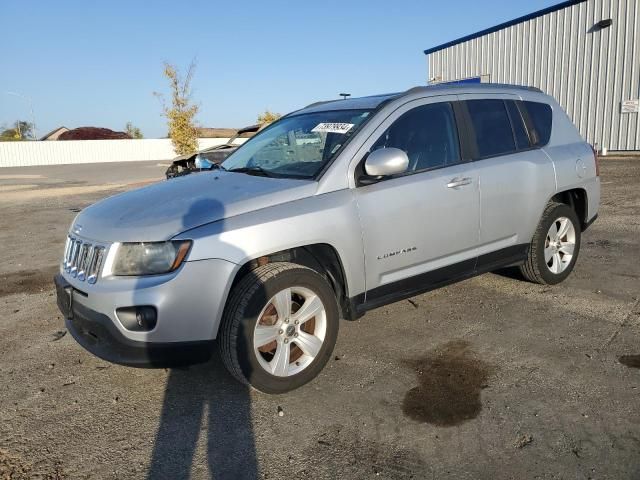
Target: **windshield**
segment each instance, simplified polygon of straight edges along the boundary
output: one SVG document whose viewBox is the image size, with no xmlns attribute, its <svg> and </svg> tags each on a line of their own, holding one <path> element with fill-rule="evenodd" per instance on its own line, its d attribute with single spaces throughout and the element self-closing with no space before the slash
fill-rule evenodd
<svg viewBox="0 0 640 480">
<path fill-rule="evenodd" d="M 222 166 L 224 170 L 260 174 L 267 176 L 310 178 L 315 176 L 357 130 L 370 114 L 371 110 L 338 110 L 296 115 L 283 118 L 265 129 L 250 139 L 226 159 Z"/>
</svg>

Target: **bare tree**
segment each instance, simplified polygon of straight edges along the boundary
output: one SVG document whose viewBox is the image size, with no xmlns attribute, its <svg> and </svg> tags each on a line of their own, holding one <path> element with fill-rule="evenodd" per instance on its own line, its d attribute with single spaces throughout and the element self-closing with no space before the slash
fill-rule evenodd
<svg viewBox="0 0 640 480">
<path fill-rule="evenodd" d="M 142 139 L 143 135 L 140 129 L 132 124 L 132 122 L 127 122 L 125 128 L 126 133 L 133 139 Z"/>
</svg>

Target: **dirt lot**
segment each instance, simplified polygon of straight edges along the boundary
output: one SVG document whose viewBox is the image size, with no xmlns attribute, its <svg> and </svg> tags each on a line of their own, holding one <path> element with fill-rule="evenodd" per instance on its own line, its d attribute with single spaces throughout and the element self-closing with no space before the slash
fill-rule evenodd
<svg viewBox="0 0 640 480">
<path fill-rule="evenodd" d="M 264 396 L 235 383 L 217 362 L 179 370 L 141 370 L 107 364 L 82 350 L 63 329 L 50 280 L 61 254 L 65 233 L 77 210 L 131 182 L 141 183 L 161 175 L 163 168 L 153 165 L 98 167 L 77 173 L 62 169 L 0 169 L 0 242 L 3 262 L 0 266 L 0 478 L 183 478 L 190 473 L 193 478 L 527 478 L 640 479 L 640 160 L 603 160 L 602 165 L 603 194 L 600 218 L 585 234 L 576 271 L 564 284 L 550 288 L 522 282 L 508 272 L 490 274 L 370 312 L 359 321 L 342 323 L 335 356 L 320 377 L 302 389 L 282 396 Z"/>
</svg>

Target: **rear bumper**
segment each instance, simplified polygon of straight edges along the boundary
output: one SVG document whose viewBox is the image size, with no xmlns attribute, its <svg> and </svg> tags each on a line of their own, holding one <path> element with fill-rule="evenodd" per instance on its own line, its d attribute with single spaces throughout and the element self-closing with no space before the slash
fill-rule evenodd
<svg viewBox="0 0 640 480">
<path fill-rule="evenodd" d="M 213 351 L 213 340 L 181 342 L 157 343 L 134 341 L 124 336 L 108 316 L 93 310 L 79 302 L 69 301 L 66 295 L 73 287 L 60 275 L 56 275 L 54 279 L 58 298 L 58 305 L 64 316 L 66 328 L 80 345 L 94 355 L 109 362 L 136 367 L 165 368 L 205 362 L 210 359 Z"/>
</svg>

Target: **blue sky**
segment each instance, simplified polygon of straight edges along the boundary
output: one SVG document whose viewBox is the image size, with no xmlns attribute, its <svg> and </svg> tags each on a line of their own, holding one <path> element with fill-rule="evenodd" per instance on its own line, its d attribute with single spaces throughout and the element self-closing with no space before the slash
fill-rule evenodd
<svg viewBox="0 0 640 480">
<path fill-rule="evenodd" d="M 558 1 L 510 0 L 470 0 L 433 2 L 414 0 L 377 1 L 260 1 L 252 2 L 180 1 L 24 1 L 3 3 L 0 19 L 0 41 L 4 48 L 0 61 L 0 126 L 30 117 L 27 101 L 4 93 L 11 90 L 32 98 L 39 135 L 61 125 L 71 128 L 90 125 L 122 130 L 128 120 L 141 128 L 146 137 L 166 136 L 165 120 L 160 116 L 161 108 L 152 91 L 167 91 L 161 68 L 165 60 L 185 69 L 193 57 L 198 60 L 194 81 L 194 99 L 202 106 L 197 121 L 206 127 L 240 127 L 254 122 L 258 113 L 268 108 L 283 114 L 317 100 L 334 98 L 343 90 L 357 96 L 401 90 L 426 83 L 427 71 L 424 49 L 552 5 Z"/>
</svg>

